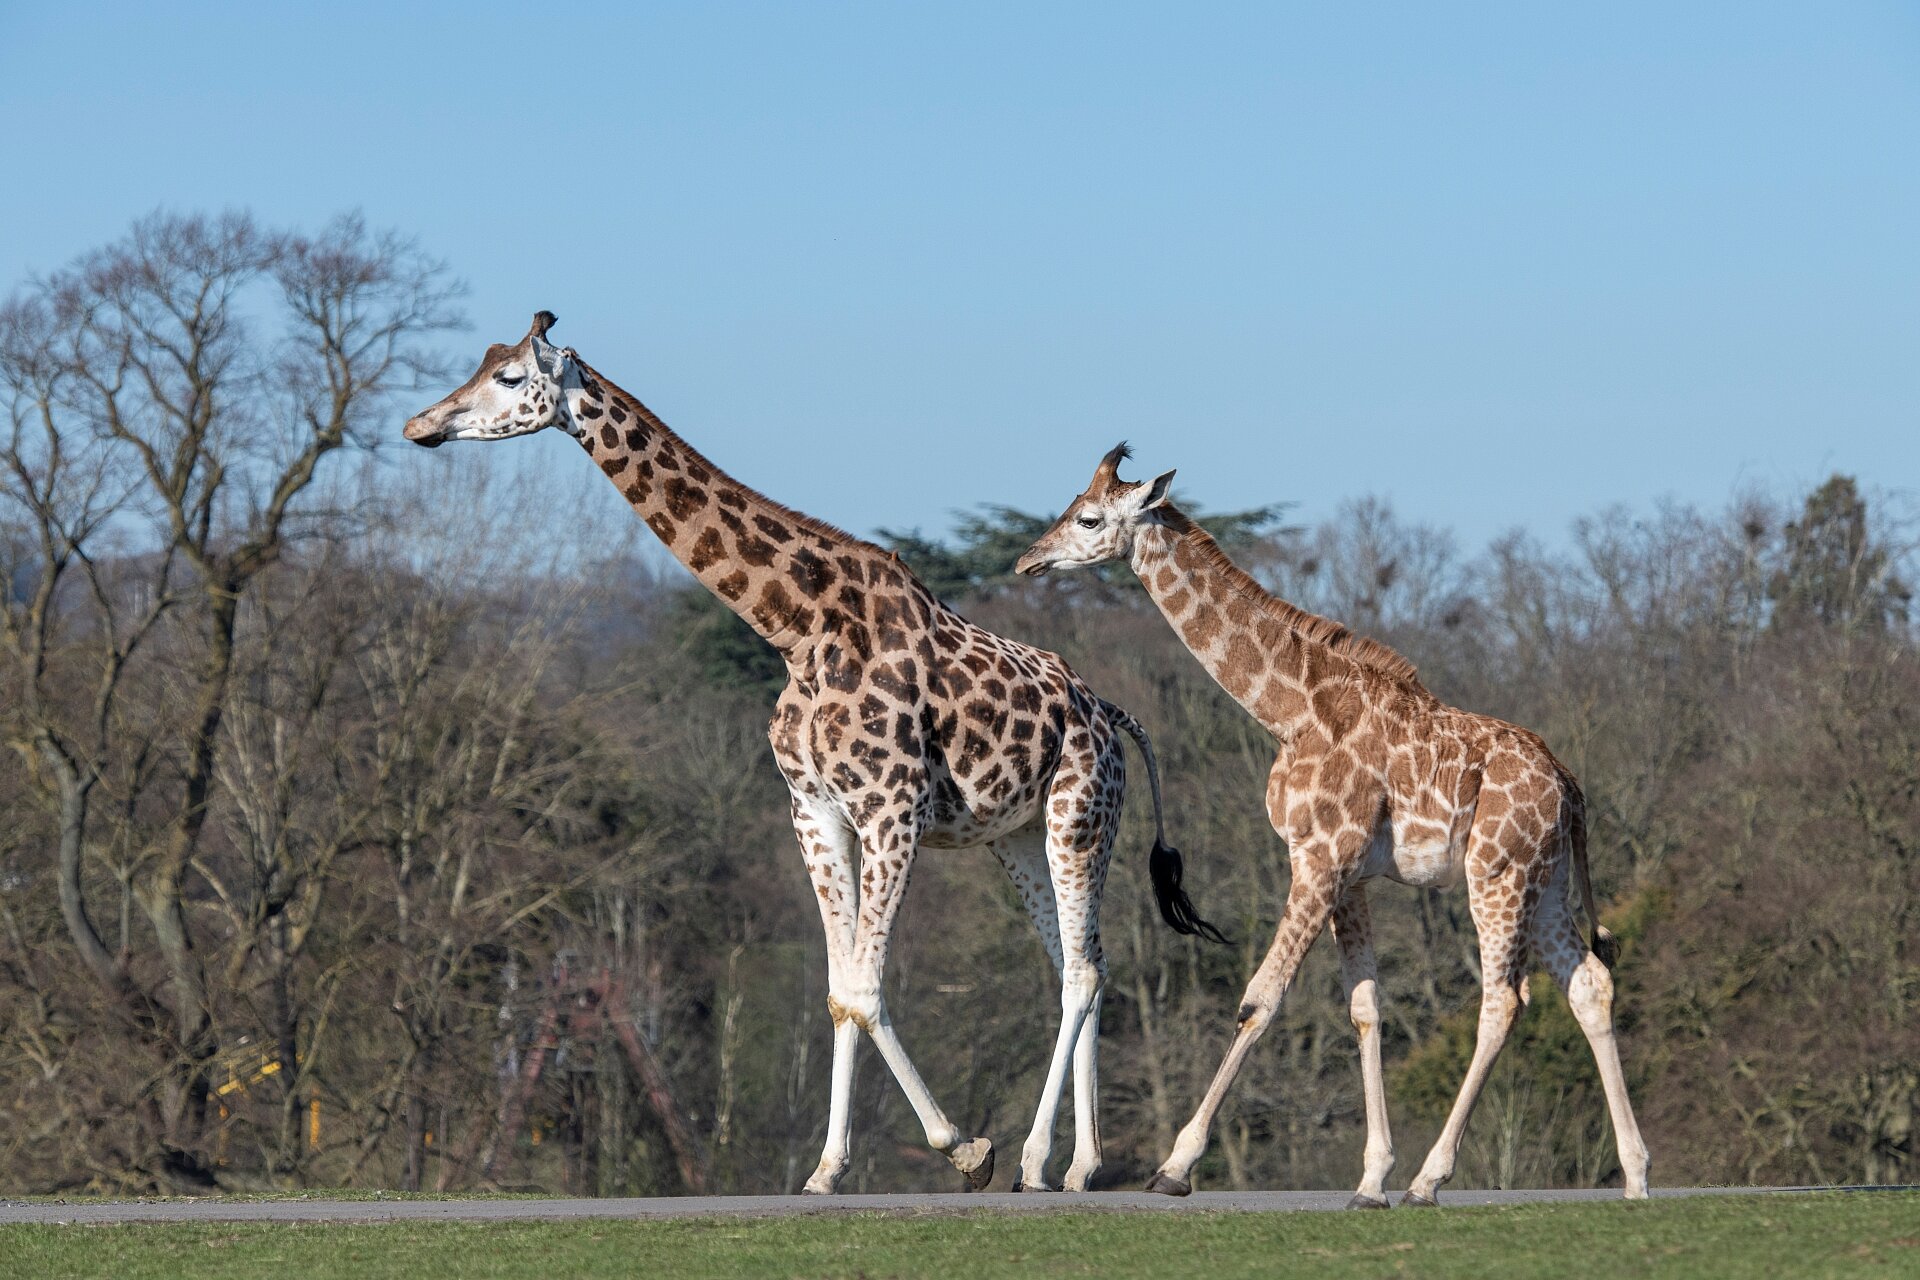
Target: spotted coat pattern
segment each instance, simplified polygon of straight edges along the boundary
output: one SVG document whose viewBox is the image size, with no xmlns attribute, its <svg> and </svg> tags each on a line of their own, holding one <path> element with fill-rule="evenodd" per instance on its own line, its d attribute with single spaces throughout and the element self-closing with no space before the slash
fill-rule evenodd
<svg viewBox="0 0 1920 1280">
<path fill-rule="evenodd" d="M 1264 796 L 1270 822 L 1288 844 L 1292 872 L 1288 900 L 1272 947 L 1245 990 L 1234 1042 L 1199 1108 L 1150 1186 L 1183 1195 L 1226 1089 L 1277 1009 L 1309 945 L 1331 923 L 1360 1048 L 1369 1122 L 1365 1166 L 1354 1206 L 1385 1207 L 1384 1183 L 1393 1163 L 1380 1058 L 1378 1001 L 1366 884 L 1381 877 L 1428 889 L 1465 883 L 1480 948 L 1483 988 L 1476 1051 L 1449 1120 L 1403 1202 L 1428 1205 L 1452 1173 L 1467 1118 L 1494 1059 L 1526 1000 L 1529 965 L 1544 964 L 1567 993 L 1595 1054 L 1608 1098 L 1627 1195 L 1645 1195 L 1648 1158 L 1626 1095 L 1611 1019 L 1610 937 L 1596 925 L 1592 947 L 1580 932 L 1571 898 L 1575 878 L 1591 916 L 1583 796 L 1574 778 L 1537 735 L 1521 727 L 1444 705 L 1422 686 L 1412 665 L 1394 651 L 1271 596 L 1165 497 L 1172 472 L 1147 485 L 1124 482 L 1116 476 L 1124 445 L 1104 458 L 1091 485 L 1020 561 L 1025 573 L 1126 558 L 1182 641 L 1228 693 L 1272 734 L 1279 746 Z"/>
<path fill-rule="evenodd" d="M 768 730 L 776 762 L 790 789 L 793 821 L 826 934 L 834 1055 L 827 1141 L 807 1191 L 832 1192 L 848 1166 L 850 1096 L 858 1032 L 868 1032 L 914 1106 L 928 1138 L 978 1188 L 992 1176 L 992 1146 L 985 1137 L 966 1140 L 934 1102 L 893 1029 L 881 987 L 892 930 L 918 849 L 989 846 L 1012 880 L 1062 981 L 1062 1021 L 1040 1106 L 1023 1151 L 1018 1187 L 1043 1191 L 1056 1111 L 1070 1064 L 1075 1078 L 1076 1144 L 1065 1186 L 1083 1190 L 1101 1161 L 1096 1111 L 1098 1012 L 1106 970 L 1097 915 L 1126 787 L 1120 731 L 1136 738 L 1158 790 L 1150 744 L 1136 720 L 1092 692 L 1059 656 L 976 627 L 936 599 L 893 554 L 774 502 L 723 473 L 633 397 L 545 338 L 553 317 L 543 312 L 520 345 L 493 347 L 470 382 L 408 423 L 407 437 L 428 446 L 449 439 L 497 439 L 553 424 L 573 435 L 675 558 L 782 654 L 790 673 Z"/>
</svg>

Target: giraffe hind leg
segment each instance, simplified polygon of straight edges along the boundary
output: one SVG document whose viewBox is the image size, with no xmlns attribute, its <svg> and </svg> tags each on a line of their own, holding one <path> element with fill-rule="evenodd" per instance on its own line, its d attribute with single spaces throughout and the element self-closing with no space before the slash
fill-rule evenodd
<svg viewBox="0 0 1920 1280">
<path fill-rule="evenodd" d="M 1535 949 L 1550 970 L 1567 999 L 1587 1039 L 1600 1074 L 1616 1142 L 1626 1199 L 1647 1197 L 1650 1156 L 1641 1135 L 1628 1096 L 1612 1019 L 1613 981 L 1608 967 L 1583 939 L 1564 894 L 1550 894 L 1550 903 L 1544 906 L 1534 927 Z"/>
<path fill-rule="evenodd" d="M 1050 819 L 1043 839 L 1018 842 L 1001 855 L 1039 929 L 1061 978 L 1061 1022 L 1032 1127 L 1022 1150 L 1017 1190 L 1051 1191 L 1046 1175 L 1056 1120 L 1069 1069 L 1074 1073 L 1076 1134 L 1074 1157 L 1065 1186 L 1083 1191 L 1100 1164 L 1097 1111 L 1097 1013 L 1106 973 L 1098 936 L 1098 908 L 1113 824 L 1095 820 L 1093 799 L 1071 791 L 1068 805 Z"/>
<path fill-rule="evenodd" d="M 1361 1060 L 1367 1131 L 1362 1179 L 1347 1207 L 1354 1209 L 1387 1209 L 1385 1182 L 1395 1163 L 1386 1099 L 1380 1041 L 1380 1016 L 1377 993 L 1377 964 L 1372 943 L 1371 921 L 1364 884 L 1356 883 L 1347 890 L 1335 907 L 1332 920 L 1334 934 L 1340 953 L 1342 975 Z"/>
<path fill-rule="evenodd" d="M 1522 872 L 1511 867 L 1496 879 L 1470 884 L 1471 905 L 1479 935 L 1482 976 L 1482 996 L 1474 1052 L 1460 1090 L 1443 1129 L 1401 1202 L 1406 1207 L 1432 1207 L 1437 1201 L 1438 1188 L 1452 1178 L 1466 1125 L 1501 1049 L 1524 1006 L 1526 947 L 1522 928 L 1501 918 L 1500 912 L 1511 903 L 1519 908 L 1516 914 L 1525 917 L 1527 889 Z"/>
<path fill-rule="evenodd" d="M 1034 826 L 992 842 L 990 846 L 1016 891 L 1056 973 L 1062 973 L 1063 961 L 1058 914 L 1048 866 L 1044 828 Z M 1044 1168 L 1032 1168 L 1024 1155 L 1013 1186 L 1014 1191 L 1046 1191 Z"/>
</svg>

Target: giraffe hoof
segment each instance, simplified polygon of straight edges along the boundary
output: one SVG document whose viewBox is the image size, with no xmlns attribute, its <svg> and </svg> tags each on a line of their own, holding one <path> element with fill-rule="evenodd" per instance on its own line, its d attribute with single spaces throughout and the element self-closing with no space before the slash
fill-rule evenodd
<svg viewBox="0 0 1920 1280">
<path fill-rule="evenodd" d="M 1059 1189 L 1048 1187 L 1043 1184 L 1017 1181 L 1013 1185 L 1012 1190 L 1017 1193 L 1043 1193 L 1052 1192 Z"/>
<path fill-rule="evenodd" d="M 989 1139 L 982 1137 L 956 1146 L 947 1153 L 950 1161 L 967 1179 L 969 1191 L 983 1191 L 991 1181 L 994 1170 L 994 1151 Z"/>
<path fill-rule="evenodd" d="M 1403 1196 L 1400 1202 L 1401 1208 L 1437 1208 L 1437 1201 L 1432 1197 L 1419 1194 L 1409 1189 Z"/>
<path fill-rule="evenodd" d="M 1385 1210 L 1390 1208 L 1389 1202 L 1382 1197 L 1369 1196 L 1357 1193 L 1349 1200 L 1345 1207 L 1349 1210 Z"/>
<path fill-rule="evenodd" d="M 1172 1178 L 1161 1172 L 1157 1172 L 1144 1188 L 1148 1192 L 1178 1197 L 1188 1196 L 1192 1190 L 1191 1184 L 1183 1180 Z"/>
<path fill-rule="evenodd" d="M 839 1182 L 844 1173 L 844 1169 L 821 1168 L 816 1170 L 801 1189 L 801 1194 L 823 1196 L 836 1194 Z"/>
</svg>

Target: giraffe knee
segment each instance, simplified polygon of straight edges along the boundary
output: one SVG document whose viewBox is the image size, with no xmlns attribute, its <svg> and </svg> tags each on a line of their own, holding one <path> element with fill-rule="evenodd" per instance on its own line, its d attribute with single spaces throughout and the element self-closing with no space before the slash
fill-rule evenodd
<svg viewBox="0 0 1920 1280">
<path fill-rule="evenodd" d="M 1240 1005 L 1236 1015 L 1236 1028 L 1241 1031 L 1263 1032 L 1271 1022 L 1276 1010 L 1269 1002 L 1254 998 L 1248 998 Z"/>
<path fill-rule="evenodd" d="M 827 1002 L 829 1014 L 836 1027 L 850 1021 L 869 1034 L 882 1017 L 883 1003 L 878 987 L 849 983 L 836 986 L 829 994 Z"/>
</svg>

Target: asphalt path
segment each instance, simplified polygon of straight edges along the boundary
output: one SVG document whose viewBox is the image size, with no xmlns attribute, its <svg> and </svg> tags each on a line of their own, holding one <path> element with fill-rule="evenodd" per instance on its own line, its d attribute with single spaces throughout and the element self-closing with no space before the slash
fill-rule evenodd
<svg viewBox="0 0 1920 1280">
<path fill-rule="evenodd" d="M 1199 1192 L 1183 1198 L 1129 1191 L 1076 1194 L 921 1194 L 812 1196 L 713 1196 L 669 1198 L 424 1200 L 420 1199 L 176 1199 L 145 1201 L 0 1201 L 0 1226 L 20 1223 L 89 1224 L 213 1222 L 358 1223 L 604 1219 L 634 1220 L 725 1217 L 780 1217 L 807 1214 L 875 1213 L 907 1217 L 987 1210 L 1018 1213 L 1081 1212 L 1185 1213 L 1334 1211 L 1345 1209 L 1350 1191 Z M 1620 1198 L 1618 1190 L 1534 1190 L 1442 1191 L 1441 1207 L 1608 1201 Z M 1654 1189 L 1655 1197 L 1826 1191 L 1916 1190 L 1920 1188 L 1719 1187 Z"/>
</svg>

